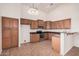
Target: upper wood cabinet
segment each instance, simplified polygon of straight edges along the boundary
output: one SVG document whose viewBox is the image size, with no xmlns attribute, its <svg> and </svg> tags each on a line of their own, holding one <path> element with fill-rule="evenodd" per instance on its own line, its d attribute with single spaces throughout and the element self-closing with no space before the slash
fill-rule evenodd
<svg viewBox="0 0 79 59">
<path fill-rule="evenodd" d="M 64 22 L 64 29 L 70 29 L 71 27 L 71 19 L 65 19 Z"/>
<path fill-rule="evenodd" d="M 55 29 L 55 23 L 53 22 L 51 22 L 51 29 Z"/>
<path fill-rule="evenodd" d="M 66 20 L 55 21 L 51 22 L 51 28 L 54 29 L 70 29 L 71 27 L 71 19 L 64 19 Z"/>
<path fill-rule="evenodd" d="M 51 22 L 49 21 L 45 21 L 44 26 L 45 29 L 51 29 Z"/>
<path fill-rule="evenodd" d="M 44 26 L 44 21 L 42 20 L 37 20 L 38 22 L 38 26 Z"/>
<path fill-rule="evenodd" d="M 58 25 L 58 22 L 57 21 L 53 21 L 52 23 L 51 21 L 51 29 L 57 29 Z"/>
<path fill-rule="evenodd" d="M 64 22 L 63 24 L 64 21 L 62 19 L 61 21 L 57 21 L 57 29 L 63 29 L 64 27 Z"/>
<path fill-rule="evenodd" d="M 31 29 L 38 29 L 38 24 L 37 20 L 31 20 Z"/>
<path fill-rule="evenodd" d="M 48 21 L 38 20 L 40 19 L 36 20 L 32 20 L 21 18 L 21 24 L 27 25 L 31 25 L 31 29 L 36 29 L 40 28 L 45 29 L 70 29 L 71 27 L 71 19 L 65 19 L 57 21 Z"/>
<path fill-rule="evenodd" d="M 21 18 L 20 21 L 21 24 L 30 25 L 30 20 L 28 19 Z"/>
</svg>

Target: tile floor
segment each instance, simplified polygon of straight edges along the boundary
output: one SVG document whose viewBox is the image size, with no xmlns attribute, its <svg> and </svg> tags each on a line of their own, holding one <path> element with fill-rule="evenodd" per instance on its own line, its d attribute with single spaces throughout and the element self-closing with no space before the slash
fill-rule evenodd
<svg viewBox="0 0 79 59">
<path fill-rule="evenodd" d="M 50 40 L 46 40 L 44 41 L 39 42 L 35 43 L 30 43 L 24 44 L 23 43 L 21 47 L 17 47 L 5 50 L 4 49 L 1 55 L 2 56 L 59 56 L 59 54 L 54 51 L 52 47 L 51 41 Z M 75 47 L 74 47 L 64 56 L 79 56 L 79 48 Z"/>
<path fill-rule="evenodd" d="M 31 43 L 23 44 L 22 45 L 19 49 L 18 47 L 9 49 L 8 50 L 4 50 L 1 55 L 6 56 L 52 56 L 53 54 L 53 50 L 51 45 L 51 41 L 50 40 L 46 40 L 44 41 L 39 42 L 35 43 Z"/>
<path fill-rule="evenodd" d="M 74 47 L 64 56 L 79 56 L 79 48 L 78 47 Z"/>
</svg>

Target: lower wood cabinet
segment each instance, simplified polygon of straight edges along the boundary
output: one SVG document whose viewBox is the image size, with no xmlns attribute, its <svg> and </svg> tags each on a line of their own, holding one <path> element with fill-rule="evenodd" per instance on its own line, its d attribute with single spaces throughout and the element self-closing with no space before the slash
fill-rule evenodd
<svg viewBox="0 0 79 59">
<path fill-rule="evenodd" d="M 53 50 L 57 52 L 59 55 L 60 53 L 60 35 L 56 34 L 55 33 L 52 37 L 52 46 Z"/>
<path fill-rule="evenodd" d="M 51 40 L 52 38 L 52 32 L 47 32 L 49 33 L 44 33 L 44 39 L 47 40 Z"/>
<path fill-rule="evenodd" d="M 40 40 L 40 35 L 36 33 L 33 34 L 32 32 L 30 35 L 30 42 L 39 42 Z"/>
<path fill-rule="evenodd" d="M 44 33 L 44 39 L 47 40 L 48 40 L 48 33 Z"/>
</svg>

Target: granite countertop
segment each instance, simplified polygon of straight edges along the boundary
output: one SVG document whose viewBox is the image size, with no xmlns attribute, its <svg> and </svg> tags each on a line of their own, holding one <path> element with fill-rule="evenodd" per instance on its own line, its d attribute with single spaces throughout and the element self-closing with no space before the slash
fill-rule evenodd
<svg viewBox="0 0 79 59">
<path fill-rule="evenodd" d="M 60 34 L 60 32 L 53 32 L 49 31 L 51 32 L 47 31 L 42 32 L 45 33 L 49 33 Z M 30 32 L 30 34 L 39 34 L 36 32 Z"/>
<path fill-rule="evenodd" d="M 36 32 L 30 32 L 30 34 L 39 34 Z"/>
</svg>

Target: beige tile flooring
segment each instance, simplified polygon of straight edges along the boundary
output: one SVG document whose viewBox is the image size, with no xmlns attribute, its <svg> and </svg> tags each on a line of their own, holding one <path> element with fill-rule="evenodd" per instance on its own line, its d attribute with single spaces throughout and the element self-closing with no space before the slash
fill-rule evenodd
<svg viewBox="0 0 79 59">
<path fill-rule="evenodd" d="M 53 52 L 52 46 L 51 45 L 51 41 L 50 40 L 47 40 L 39 42 L 35 43 L 31 43 L 23 44 L 22 45 L 19 49 L 18 47 L 9 49 L 8 50 L 4 50 L 2 53 L 3 56 L 50 56 L 54 55 Z"/>
<path fill-rule="evenodd" d="M 9 48 L 11 49 L 3 50 L 3 51 L 1 55 L 2 56 L 58 56 L 58 52 L 57 54 L 52 48 L 52 45 L 50 40 L 47 40 L 39 42 L 35 43 L 32 43 L 22 44 L 21 47 Z M 74 47 L 64 56 L 79 56 L 79 48 L 75 47 Z"/>
<path fill-rule="evenodd" d="M 79 56 L 79 48 L 78 47 L 74 47 L 64 56 Z"/>
</svg>

